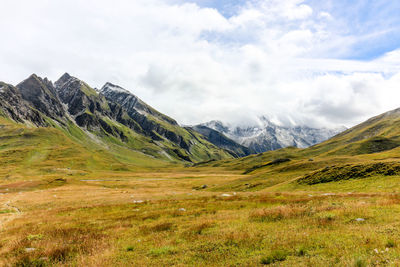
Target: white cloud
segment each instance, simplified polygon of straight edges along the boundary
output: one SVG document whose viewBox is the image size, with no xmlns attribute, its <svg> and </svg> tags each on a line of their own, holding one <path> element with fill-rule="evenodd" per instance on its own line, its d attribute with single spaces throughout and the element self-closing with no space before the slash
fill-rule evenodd
<svg viewBox="0 0 400 267">
<path fill-rule="evenodd" d="M 129 89 L 150 104 L 184 124 L 198 123 L 214 119 L 220 119 L 233 122 L 243 122 L 265 114 L 276 120 L 319 126 L 351 125 L 378 113 L 396 107 L 397 89 L 400 82 L 400 51 L 393 51 L 380 58 L 366 62 L 336 59 L 336 55 L 342 55 L 358 37 L 338 34 L 335 16 L 323 10 L 315 10 L 303 0 L 267 0 L 249 1 L 237 10 L 237 14 L 229 18 L 222 16 L 216 9 L 202 8 L 192 3 L 177 4 L 166 0 L 133 0 L 97 1 L 59 0 L 18 1 L 4 0 L 2 4 L 2 15 L 0 19 L 0 32 L 3 37 L 0 43 L 0 62 L 1 80 L 16 83 L 33 72 L 55 79 L 66 71 L 98 87 L 107 81 L 119 84 Z"/>
</svg>

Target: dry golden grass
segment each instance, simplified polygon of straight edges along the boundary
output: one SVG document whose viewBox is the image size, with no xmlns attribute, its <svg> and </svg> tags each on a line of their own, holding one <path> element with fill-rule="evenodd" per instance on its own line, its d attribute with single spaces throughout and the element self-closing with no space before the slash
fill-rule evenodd
<svg viewBox="0 0 400 267">
<path fill-rule="evenodd" d="M 386 192 L 343 192 L 331 193 L 311 191 L 281 192 L 216 192 L 213 188 L 238 178 L 237 173 L 217 172 L 200 173 L 183 169 L 178 173 L 148 173 L 144 175 L 121 173 L 109 173 L 96 179 L 105 181 L 82 181 L 68 178 L 66 183 L 53 187 L 26 190 L 26 183 L 22 183 L 0 196 L 1 209 L 17 208 L 20 212 L 0 213 L 0 219 L 3 223 L 0 232 L 0 265 L 8 266 L 253 266 L 268 264 L 287 266 L 320 266 L 324 265 L 351 266 L 362 264 L 379 266 L 400 264 L 400 195 Z M 207 183 L 208 189 L 194 190 L 192 189 Z M 16 182 L 3 183 L 4 190 Z"/>
</svg>

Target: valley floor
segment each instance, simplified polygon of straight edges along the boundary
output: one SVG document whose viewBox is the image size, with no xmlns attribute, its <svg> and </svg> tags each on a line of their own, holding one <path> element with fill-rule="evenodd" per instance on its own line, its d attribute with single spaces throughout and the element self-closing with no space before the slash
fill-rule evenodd
<svg viewBox="0 0 400 267">
<path fill-rule="evenodd" d="M 219 266 L 260 266 L 265 265 L 298 266 L 398 266 L 400 262 L 400 196 L 397 191 L 400 187 L 400 177 L 392 176 L 378 186 L 375 178 L 328 183 L 324 185 L 291 187 L 287 185 L 251 192 L 215 191 L 222 186 L 244 176 L 239 173 L 223 171 L 216 168 L 194 169 L 184 168 L 165 172 L 123 173 L 106 173 L 93 177 L 80 179 L 76 177 L 49 181 L 45 184 L 32 180 L 11 182 L 3 181 L 0 188 L 0 265 L 9 266 Z M 353 188 L 351 192 L 345 190 Z"/>
</svg>

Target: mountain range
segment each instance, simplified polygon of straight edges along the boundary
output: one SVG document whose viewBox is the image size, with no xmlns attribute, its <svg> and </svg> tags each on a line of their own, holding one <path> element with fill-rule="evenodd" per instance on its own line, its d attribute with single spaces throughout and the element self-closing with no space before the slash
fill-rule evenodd
<svg viewBox="0 0 400 267">
<path fill-rule="evenodd" d="M 118 163 L 121 157 L 127 157 L 127 151 L 134 153 L 133 158 L 137 158 L 137 153 L 156 159 L 175 162 L 186 162 L 191 163 L 240 157 L 290 146 L 302 148 L 310 146 L 326 140 L 344 129 L 318 129 L 307 127 L 282 127 L 272 123 L 264 117 L 260 118 L 263 124 L 250 127 L 233 127 L 218 121 L 214 121 L 190 127 L 182 127 L 172 118 L 156 110 L 126 89 L 108 82 L 100 89 L 95 89 L 81 80 L 66 73 L 53 83 L 46 78 L 41 78 L 34 74 L 15 86 L 2 82 L 0 84 L 0 115 L 6 120 L 16 122 L 21 126 L 30 128 L 37 127 L 59 131 L 58 134 L 83 146 L 86 150 L 95 149 L 106 151 L 114 155 L 118 154 Z"/>
<path fill-rule="evenodd" d="M 161 160 L 195 162 L 233 157 L 228 151 L 221 149 L 207 141 L 203 136 L 190 128 L 180 127 L 176 121 L 152 108 L 130 92 L 118 86 L 107 82 L 100 90 L 96 90 L 81 80 L 66 73 L 54 83 L 45 78 L 43 79 L 34 74 L 15 86 L 0 82 L 0 113 L 2 117 L 28 127 L 32 126 L 57 129 L 68 138 L 80 143 L 84 140 L 84 145 L 93 144 L 94 147 L 110 150 L 111 147 L 116 150 L 123 148 Z"/>
<path fill-rule="evenodd" d="M 234 141 L 244 147 L 248 148 L 248 151 L 255 153 L 260 153 L 268 151 L 292 146 L 300 148 L 305 148 L 322 142 L 347 129 L 343 127 L 333 129 L 323 128 L 313 128 L 305 126 L 296 126 L 292 127 L 280 126 L 268 120 L 264 115 L 259 118 L 259 123 L 252 126 L 233 126 L 229 124 L 225 124 L 220 121 L 212 121 L 195 126 L 194 129 L 204 129 L 205 127 L 216 131 Z"/>
</svg>

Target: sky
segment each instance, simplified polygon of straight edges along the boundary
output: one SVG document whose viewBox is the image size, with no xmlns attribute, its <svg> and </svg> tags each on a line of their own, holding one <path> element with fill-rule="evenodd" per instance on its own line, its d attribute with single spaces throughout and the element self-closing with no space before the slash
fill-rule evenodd
<svg viewBox="0 0 400 267">
<path fill-rule="evenodd" d="M 129 90 L 160 111 L 174 118 L 180 123 L 186 125 L 216 120 L 243 125 L 256 124 L 260 115 L 282 125 L 306 125 L 314 127 L 335 127 L 343 125 L 349 127 L 380 113 L 400 107 L 400 1 L 384 0 L 325 0 L 169 0 L 57 0 L 2 0 L 0 22 L 0 80 L 16 85 L 33 73 L 54 81 L 67 72 L 98 88 L 107 82 L 117 84 Z"/>
</svg>

